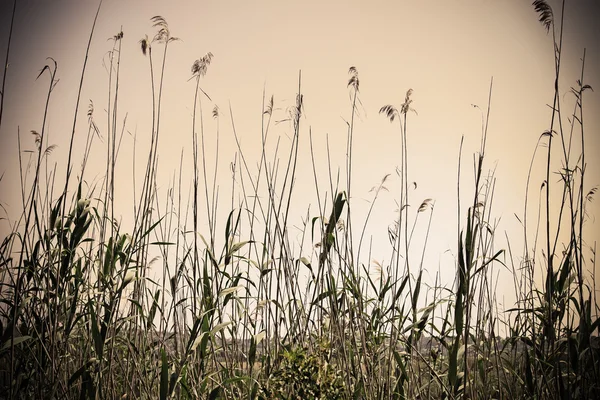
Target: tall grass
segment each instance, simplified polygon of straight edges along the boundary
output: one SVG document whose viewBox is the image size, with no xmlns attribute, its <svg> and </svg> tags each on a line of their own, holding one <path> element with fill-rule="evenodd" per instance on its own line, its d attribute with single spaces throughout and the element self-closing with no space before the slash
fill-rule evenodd
<svg viewBox="0 0 600 400">
<path fill-rule="evenodd" d="M 523 238 L 511 238 L 506 249 L 497 248 L 494 212 L 495 174 L 485 162 L 493 86 L 491 81 L 487 109 L 482 114 L 481 146 L 473 156 L 474 191 L 462 189 L 463 163 L 462 140 L 458 147 L 456 276 L 452 285 L 443 285 L 438 274 L 433 285 L 426 284 L 424 262 L 435 203 L 431 198 L 414 203 L 409 163 L 410 121 L 416 117 L 409 88 L 401 105 L 383 105 L 380 112 L 400 138 L 398 215 L 387 230 L 391 261 L 375 264 L 376 275 L 370 270 L 371 246 L 366 235 L 371 213 L 391 176 L 384 177 L 376 188 L 366 217 L 360 221 L 353 211 L 353 151 L 360 92 L 358 68 L 350 67 L 348 83 L 350 94 L 345 166 L 341 172 L 330 161 L 327 171 L 317 167 L 311 129 L 306 127 L 301 73 L 294 105 L 281 112 L 274 97 L 263 96 L 260 155 L 257 162 L 249 159 L 238 136 L 233 109 L 224 113 L 201 87 L 214 56 L 210 52 L 192 62 L 191 161 L 184 152 L 164 194 L 157 183 L 164 85 L 172 78 L 165 75 L 169 45 L 177 41 L 164 18 L 157 16 L 150 21 L 156 33 L 139 41 L 142 54 L 147 57 L 152 109 L 147 112 L 152 121 L 142 183 L 134 182 L 133 225 L 119 224 L 115 181 L 123 171 L 118 156 L 125 126 L 119 107 L 122 40 L 128 40 L 121 29 L 112 39 L 108 55 L 107 120 L 104 132 L 95 121 L 93 102 L 88 108 L 87 137 L 79 171 L 72 162 L 73 134 L 83 129 L 74 117 L 64 186 L 55 191 L 55 181 L 62 176 L 46 162 L 52 151 L 45 136 L 47 114 L 56 82 L 58 63 L 50 58 L 37 79 L 49 78 L 42 128 L 33 135 L 37 148 L 28 166 L 21 164 L 22 212 L 13 230 L 0 244 L 1 297 L 0 318 L 0 397 L 107 399 L 126 398 L 329 399 L 596 398 L 600 397 L 599 324 L 595 281 L 585 274 L 595 260 L 595 250 L 583 236 L 587 205 L 597 191 L 584 180 L 586 169 L 583 100 L 592 87 L 583 82 L 584 52 L 580 77 L 571 91 L 577 102 L 566 127 L 559 89 L 563 20 L 555 24 L 555 13 L 544 0 L 532 3 L 544 27 L 554 35 L 556 82 L 550 127 L 539 138 L 538 145 L 547 144 L 546 178 L 539 193 L 538 224 L 531 228 L 530 186 L 533 166 L 529 171 L 523 216 Z M 317 205 L 302 212 L 299 241 L 289 235 L 299 211 L 293 206 L 298 190 L 294 185 L 301 171 L 312 171 Z M 218 181 L 220 123 L 224 117 L 231 125 L 237 149 L 230 166 L 231 182 Z M 518 305 L 506 312 L 500 309 L 496 297 L 497 272 L 499 268 L 512 270 Z M 86 187 L 86 165 L 96 137 L 105 137 L 104 175 L 101 181 Z M 562 202 L 556 207 L 550 204 L 552 159 L 560 157 Z M 216 120 L 216 148 L 208 149 L 204 119 L 209 109 Z M 270 134 L 276 121 L 291 133 L 289 142 Z M 192 179 L 187 202 L 182 170 L 191 163 Z M 414 236 L 416 224 L 427 224 L 420 249 Z M 511 243 L 523 241 L 522 263 L 512 252 Z M 311 166 L 299 165 L 300 152 L 311 152 Z M 231 185 L 231 199 L 219 198 L 222 185 Z M 200 214 L 205 213 L 208 232 L 201 232 Z M 227 207 L 227 219 L 218 220 L 222 207 Z M 328 161 L 333 150 L 327 141 Z M 137 153 L 133 153 L 134 178 Z"/>
</svg>

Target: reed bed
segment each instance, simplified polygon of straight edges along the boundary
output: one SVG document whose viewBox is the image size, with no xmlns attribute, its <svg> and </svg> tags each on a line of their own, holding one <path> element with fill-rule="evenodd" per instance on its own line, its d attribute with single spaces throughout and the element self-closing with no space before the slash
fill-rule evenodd
<svg viewBox="0 0 600 400">
<path fill-rule="evenodd" d="M 457 186 L 458 218 L 454 283 L 425 285 L 428 227 L 421 248 L 415 248 L 413 235 L 416 222 L 431 224 L 435 201 L 412 199 L 408 142 L 413 115 L 412 90 L 407 91 L 402 104 L 381 105 L 379 118 L 390 119 L 390 129 L 400 137 L 397 202 L 399 213 L 385 233 L 389 241 L 390 261 L 376 264 L 377 275 L 372 274 L 366 231 L 370 215 L 389 177 L 376 186 L 366 219 L 358 220 L 352 212 L 353 135 L 360 96 L 359 69 L 349 67 L 348 88 L 350 92 L 344 173 L 341 179 L 334 165 L 324 172 L 316 167 L 311 131 L 305 126 L 301 74 L 295 104 L 285 111 L 291 142 L 286 148 L 269 135 L 277 108 L 273 97 L 264 96 L 259 160 L 248 159 L 233 128 L 238 150 L 231 165 L 231 182 L 218 181 L 218 138 L 214 165 L 208 165 L 203 117 L 235 120 L 216 106 L 202 88 L 214 56 L 210 52 L 192 62 L 192 173 L 189 196 L 182 181 L 183 159 L 165 194 L 157 182 L 165 70 L 171 45 L 177 41 L 165 19 L 157 15 L 149 22 L 155 34 L 138 41 L 141 52 L 148 60 L 152 98 L 150 142 L 142 182 L 134 182 L 133 224 L 124 226 L 116 212 L 115 183 L 124 164 L 117 164 L 123 131 L 118 118 L 121 43 L 127 38 L 119 31 L 110 42 L 108 102 L 106 132 L 97 127 L 91 102 L 86 126 L 74 117 L 66 171 L 49 168 L 46 161 L 53 149 L 45 139 L 46 120 L 59 64 L 50 58 L 37 80 L 49 86 L 41 131 L 31 133 L 37 149 L 29 164 L 21 164 L 22 209 L 12 231 L 0 244 L 0 397 L 14 399 L 446 399 L 600 399 L 600 352 L 597 289 L 594 277 L 595 244 L 582 236 L 587 207 L 597 190 L 587 182 L 583 102 L 593 88 L 583 81 L 585 51 L 579 78 L 570 90 L 576 101 L 572 113 L 561 109 L 560 74 L 563 22 L 544 0 L 535 0 L 532 5 L 555 44 L 556 83 L 549 129 L 541 134 L 532 159 L 547 157 L 546 175 L 537 210 L 532 210 L 529 178 L 522 218 L 523 236 L 511 238 L 508 248 L 497 249 L 493 210 L 495 176 L 486 163 L 487 122 L 494 92 L 491 81 L 479 152 L 475 152 L 473 192 Z M 300 169 L 313 171 L 317 205 L 302 212 L 291 205 L 298 194 L 294 184 Z M 494 267 L 512 270 L 518 303 L 506 311 L 498 307 Z M 104 177 L 93 186 L 85 185 L 86 169 L 91 150 L 104 152 Z M 299 137 L 309 135 L 312 165 L 299 165 Z M 80 166 L 72 156 L 75 132 L 88 134 Z M 302 215 L 301 242 L 290 236 L 291 221 Z M 558 208 L 550 206 L 550 189 L 564 192 Z M 219 199 L 219 187 L 231 185 L 231 199 Z M 458 152 L 457 183 L 463 173 L 462 142 Z M 519 242 L 524 254 L 512 254 L 511 243 Z M 557 172 L 550 167 L 558 157 L 562 168 Z M 87 76 L 84 62 L 79 93 Z M 575 154 L 573 142 L 580 141 L 581 153 Z M 95 19 L 88 43 L 88 52 L 94 33 Z M 227 219 L 219 219 L 225 206 Z M 548 153 L 537 154 L 544 144 Z M 0 127 L 4 100 L 0 104 Z"/>
</svg>

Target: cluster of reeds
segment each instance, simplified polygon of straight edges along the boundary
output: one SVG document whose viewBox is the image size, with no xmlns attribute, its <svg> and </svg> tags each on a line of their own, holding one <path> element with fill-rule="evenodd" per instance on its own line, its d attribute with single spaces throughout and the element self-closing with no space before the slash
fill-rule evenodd
<svg viewBox="0 0 600 400">
<path fill-rule="evenodd" d="M 458 213 L 455 283 L 424 284 L 424 258 L 435 203 L 431 198 L 415 203 L 411 195 L 408 143 L 413 90 L 407 90 L 403 104 L 381 106 L 380 115 L 389 119 L 400 138 L 398 216 L 388 229 L 390 262 L 376 265 L 378 275 L 370 272 L 371 247 L 364 244 L 369 217 L 389 176 L 376 189 L 366 218 L 361 221 L 352 213 L 353 140 L 360 84 L 357 68 L 350 67 L 348 85 L 351 96 L 347 133 L 345 177 L 317 169 L 310 130 L 304 126 L 301 75 L 295 105 L 285 110 L 291 142 L 286 145 L 270 134 L 278 111 L 273 96 L 263 101 L 261 152 L 258 162 L 247 160 L 229 112 L 238 149 L 231 166 L 231 182 L 218 182 L 218 125 L 214 167 L 207 162 L 203 104 L 208 100 L 214 119 L 223 117 L 201 85 L 214 56 L 210 53 L 192 62 L 192 194 L 186 203 L 182 179 L 183 155 L 178 173 L 164 194 L 158 191 L 157 178 L 163 84 L 169 84 L 164 74 L 169 45 L 176 41 L 163 17 L 151 18 L 156 35 L 140 40 L 141 51 L 148 58 L 152 99 L 150 145 L 141 187 L 134 184 L 133 226 L 121 225 L 115 207 L 116 168 L 123 131 L 118 99 L 123 32 L 114 35 L 109 53 L 107 121 L 104 133 L 94 119 L 93 103 L 89 106 L 86 143 L 80 168 L 72 161 L 73 135 L 82 130 L 74 115 L 67 169 L 62 174 L 46 162 L 52 150 L 45 139 L 46 117 L 56 81 L 57 62 L 50 60 L 37 79 L 49 85 L 43 125 L 34 135 L 37 151 L 21 169 L 22 211 L 11 232 L 0 244 L 0 398 L 156 399 L 178 398 L 281 399 L 596 398 L 600 397 L 599 324 L 595 283 L 586 272 L 595 261 L 595 251 L 583 237 L 586 205 L 597 190 L 583 183 L 586 169 L 583 100 L 590 86 L 583 82 L 583 74 L 571 92 L 577 99 L 567 127 L 563 123 L 558 82 L 562 49 L 562 26 L 545 0 L 532 3 L 546 29 L 552 32 L 555 46 L 556 82 L 550 127 L 538 141 L 547 145 L 547 169 L 538 212 L 545 211 L 531 240 L 526 194 L 523 227 L 522 263 L 510 250 L 496 249 L 492 206 L 496 179 L 485 163 L 488 119 L 493 87 L 482 126 L 480 151 L 474 155 L 474 193 L 465 193 L 457 185 Z M 301 135 L 308 135 L 318 209 L 306 211 L 300 242 L 291 236 Z M 497 268 L 513 269 L 518 305 L 506 313 L 497 306 L 494 275 Z M 106 165 L 103 179 L 90 187 L 84 184 L 88 156 L 102 135 Z M 560 189 L 564 195 L 555 217 L 551 203 L 551 160 L 558 155 L 562 162 Z M 219 221 L 219 187 L 232 186 L 227 220 Z M 413 232 L 423 218 L 427 225 L 423 248 L 413 246 Z M 461 181 L 462 149 L 460 145 L 457 182 Z M 208 232 L 199 231 L 204 212 Z M 581 140 L 580 153 L 574 151 L 574 141 Z M 542 252 L 538 247 L 538 235 L 545 241 Z M 85 81 L 85 63 L 78 92 Z M 153 279 L 152 268 L 161 272 Z"/>
</svg>

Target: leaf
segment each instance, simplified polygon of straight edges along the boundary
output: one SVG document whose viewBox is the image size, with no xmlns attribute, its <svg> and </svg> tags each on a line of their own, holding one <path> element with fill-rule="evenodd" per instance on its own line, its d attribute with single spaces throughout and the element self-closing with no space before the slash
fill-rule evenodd
<svg viewBox="0 0 600 400">
<path fill-rule="evenodd" d="M 251 339 L 250 347 L 248 355 L 248 363 L 251 369 L 253 367 L 255 360 L 256 355 L 257 341 L 255 336 L 254 335 Z"/>
<path fill-rule="evenodd" d="M 258 333 L 254 336 L 257 346 L 266 336 L 266 331 L 262 330 L 264 331 L 262 331 Z"/>
<path fill-rule="evenodd" d="M 318 295 L 312 303 L 314 305 L 318 304 L 320 302 L 324 299 L 336 294 L 335 290 L 331 289 L 323 292 Z"/>
<path fill-rule="evenodd" d="M 13 341 L 12 339 L 12 344 L 15 346 L 19 344 L 27 341 L 33 338 L 30 336 L 21 336 L 19 337 L 15 337 Z M 10 348 L 11 346 L 11 340 L 8 340 L 0 350 L 0 353 Z"/>
<path fill-rule="evenodd" d="M 146 329 L 149 330 L 154 326 L 154 320 L 156 312 L 158 308 L 159 302 L 158 302 L 161 290 L 157 289 L 153 297 L 153 303 L 149 312 L 148 317 L 146 321 Z"/>
<path fill-rule="evenodd" d="M 233 324 L 232 323 L 230 320 L 229 322 L 221 323 L 217 325 L 210 331 L 210 335 L 213 336 L 218 332 L 222 330 L 229 325 Z"/>
<path fill-rule="evenodd" d="M 545 136 L 552 137 L 554 133 L 557 133 L 553 130 L 549 130 L 544 132 L 543 132 L 541 136 L 543 137 Z"/>
<path fill-rule="evenodd" d="M 423 270 L 420 270 L 419 273 L 413 292 L 412 303 L 413 310 L 416 310 L 417 303 L 420 292 L 422 275 Z"/>
<path fill-rule="evenodd" d="M 465 345 L 461 345 L 458 349 L 457 354 L 457 359 L 462 359 L 466 350 L 466 346 Z"/>
<path fill-rule="evenodd" d="M 203 242 L 206 248 L 206 251 L 212 263 L 215 268 L 218 268 L 219 263 L 217 261 L 212 251 L 211 250 L 209 245 L 203 235 L 199 234 L 198 234 Z"/>
<path fill-rule="evenodd" d="M 250 240 L 249 241 L 245 241 L 233 244 L 230 249 L 228 253 L 230 255 L 234 255 L 232 254 L 238 251 L 247 244 L 252 243 L 254 243 L 254 241 Z"/>
<path fill-rule="evenodd" d="M 36 80 L 42 75 L 45 70 L 50 70 L 50 67 L 47 65 L 45 65 L 43 69 L 40 72 L 36 78 Z"/>
<path fill-rule="evenodd" d="M 298 260 L 307 267 L 311 273 L 314 279 L 314 275 L 312 267 L 310 262 L 306 257 L 302 257 Z"/>
<path fill-rule="evenodd" d="M 194 341 L 190 347 L 190 352 L 191 352 L 195 351 L 197 347 L 202 341 L 205 335 L 206 337 L 207 333 L 208 332 L 202 332 Z"/>
<path fill-rule="evenodd" d="M 90 304 L 90 313 L 91 325 L 92 335 L 94 342 L 95 349 L 97 358 L 102 360 L 103 354 L 103 348 L 104 342 L 100 333 L 97 322 L 97 317 L 93 305 Z"/>
<path fill-rule="evenodd" d="M 458 345 L 459 347 L 458 336 L 457 341 L 453 344 L 449 352 L 448 380 L 451 387 L 454 392 L 458 386 L 457 377 L 457 359 L 458 359 L 457 355 Z"/>
<path fill-rule="evenodd" d="M 72 374 L 68 381 L 68 386 L 71 387 L 81 376 L 87 369 L 92 363 L 93 361 L 89 360 L 91 361 L 86 362 L 85 364 Z"/>
<path fill-rule="evenodd" d="M 228 295 L 231 294 L 235 293 L 239 290 L 244 288 L 243 286 L 239 285 L 237 286 L 235 286 L 224 289 L 219 293 L 219 297 L 223 297 Z"/>
<path fill-rule="evenodd" d="M 169 380 L 168 369 L 169 369 L 167 357 L 166 352 L 163 347 L 161 350 L 161 355 L 162 363 L 161 367 L 160 384 L 160 399 L 165 400 L 168 398 Z"/>
<path fill-rule="evenodd" d="M 138 240 L 140 242 L 142 242 L 144 238 L 148 235 L 153 231 L 155 227 L 159 225 L 165 217 L 163 216 L 151 226 L 142 234 Z"/>
</svg>

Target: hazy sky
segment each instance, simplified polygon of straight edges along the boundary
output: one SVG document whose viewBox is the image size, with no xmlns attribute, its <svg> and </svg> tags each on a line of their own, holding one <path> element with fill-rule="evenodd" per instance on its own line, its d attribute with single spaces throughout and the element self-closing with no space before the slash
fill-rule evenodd
<svg viewBox="0 0 600 400">
<path fill-rule="evenodd" d="M 433 198 L 436 203 L 427 260 L 431 277 L 442 266 L 442 276 L 451 281 L 456 243 L 456 174 L 460 141 L 463 134 L 463 183 L 466 197 L 472 177 L 472 154 L 480 148 L 481 113 L 473 104 L 485 111 L 491 77 L 494 81 L 488 135 L 486 167 L 497 171 L 493 215 L 499 221 L 496 248 L 506 248 L 505 231 L 517 247 L 523 235 L 514 214 L 522 217 L 527 169 L 540 134 L 549 128 L 554 76 L 552 38 L 543 29 L 529 1 L 453 0 L 423 1 L 195 1 L 105 0 L 101 9 L 90 53 L 81 102 L 76 144 L 79 157 L 87 129 L 86 113 L 90 99 L 94 102 L 96 122 L 105 135 L 108 74 L 104 64 L 113 42 L 106 40 L 123 30 L 119 109 L 119 126 L 127 116 L 118 168 L 122 171 L 116 189 L 127 222 L 131 207 L 131 170 L 134 134 L 138 141 L 137 171 L 141 172 L 151 127 L 151 98 L 148 61 L 141 53 L 138 42 L 145 34 L 154 35 L 150 18 L 159 14 L 167 20 L 172 34 L 182 40 L 170 45 L 165 75 L 159 181 L 166 190 L 184 148 L 186 168 L 189 177 L 194 82 L 189 81 L 192 62 L 210 51 L 215 56 L 201 85 L 214 102 L 203 100 L 208 149 L 214 149 L 216 126 L 209 113 L 215 103 L 220 107 L 221 158 L 220 177 L 223 187 L 230 187 L 228 165 L 237 149 L 232 134 L 229 104 L 247 158 L 256 164 L 259 154 L 263 88 L 269 97 L 273 93 L 280 118 L 285 118 L 284 108 L 294 105 L 300 69 L 305 108 L 300 154 L 301 169 L 297 184 L 297 222 L 305 216 L 308 203 L 314 202 L 314 186 L 307 135 L 310 126 L 321 172 L 320 185 L 327 190 L 325 138 L 329 135 L 333 168 L 344 168 L 346 124 L 352 110 L 347 85 L 349 67 L 355 66 L 359 71 L 361 105 L 355 135 L 353 202 L 364 211 L 373 194 L 368 191 L 400 164 L 400 143 L 397 127 L 377 112 L 385 103 L 400 106 L 408 89 L 413 88 L 413 105 L 419 115 L 409 114 L 409 179 L 419 184 L 410 196 L 415 210 L 423 199 Z M 6 86 L 5 113 L 0 132 L 1 201 L 13 218 L 19 210 L 20 194 L 18 168 L 17 133 L 20 128 L 23 149 L 35 149 L 31 130 L 40 131 L 48 80 L 47 74 L 35 79 L 49 56 L 57 60 L 59 82 L 52 96 L 48 124 L 48 143 L 59 145 L 48 159 L 64 170 L 78 84 L 89 33 L 98 2 L 90 0 L 18 0 Z M 572 111 L 573 99 L 568 92 L 580 75 L 582 50 L 587 47 L 584 83 L 600 88 L 600 3 L 592 0 L 572 0 L 566 4 L 561 98 L 564 110 Z M 600 118 L 600 101 L 597 92 L 587 91 L 585 99 L 588 172 L 586 190 L 600 183 Z M 371 220 L 369 232 L 387 243 L 387 227 L 393 220 L 399 179 L 391 179 Z M 0 0 L 0 56 L 5 54 L 12 1 Z M 542 151 L 537 158 L 532 179 L 532 210 L 536 207 L 545 164 Z M 589 207 L 588 245 L 600 237 L 598 199 Z M 290 125 L 280 124 L 272 131 L 289 146 Z M 373 258 L 389 262 L 389 252 L 383 244 Z M 99 179 L 100 168 L 88 174 L 88 180 Z M 103 165 L 102 150 L 93 159 Z M 558 15 L 559 1 L 549 1 Z M 7 232 L 4 220 L 0 232 Z"/>
</svg>

